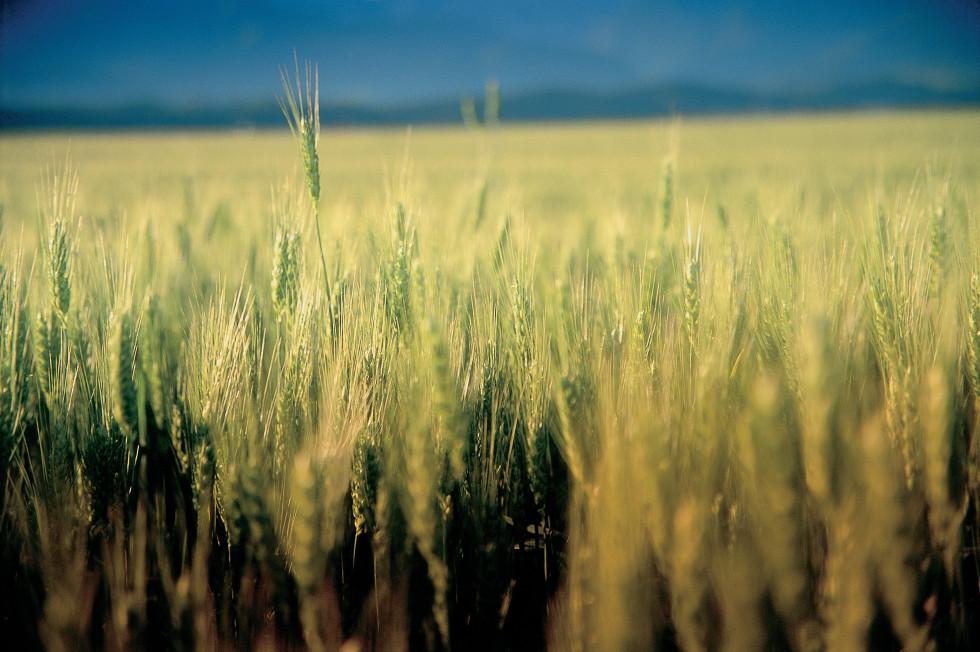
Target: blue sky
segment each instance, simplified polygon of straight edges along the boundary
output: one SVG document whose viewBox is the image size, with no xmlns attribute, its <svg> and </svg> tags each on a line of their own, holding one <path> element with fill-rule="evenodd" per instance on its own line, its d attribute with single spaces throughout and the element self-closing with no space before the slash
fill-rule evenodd
<svg viewBox="0 0 980 652">
<path fill-rule="evenodd" d="M 820 90 L 837 85 L 877 80 L 908 82 L 953 90 L 980 88 L 980 4 L 977 0 L 773 2 L 641 2 L 637 0 L 504 0 L 474 2 L 442 0 L 155 0 L 2 0 L 0 31 L 0 105 L 8 107 L 46 106 L 93 107 L 148 102 L 174 106 L 269 100 L 280 90 L 279 66 L 292 65 L 293 53 L 319 64 L 322 102 L 400 105 L 478 93 L 487 79 L 498 79 L 504 93 L 557 89 L 612 91 L 661 82 L 683 82 L 752 90 Z"/>
</svg>

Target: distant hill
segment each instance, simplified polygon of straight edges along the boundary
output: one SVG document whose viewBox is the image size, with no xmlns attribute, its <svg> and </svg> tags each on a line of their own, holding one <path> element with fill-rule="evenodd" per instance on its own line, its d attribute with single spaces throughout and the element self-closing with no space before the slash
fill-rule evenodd
<svg viewBox="0 0 980 652">
<path fill-rule="evenodd" d="M 609 93 L 567 90 L 544 91 L 508 96 L 504 90 L 500 119 L 522 121 L 647 118 L 672 114 L 695 115 L 842 109 L 938 107 L 980 107 L 980 88 L 950 91 L 938 90 L 919 85 L 890 82 L 876 82 L 839 87 L 823 92 L 764 93 L 722 89 L 686 84 L 669 84 Z M 221 128 L 285 126 L 285 121 L 276 101 L 209 107 L 165 107 L 157 105 L 138 105 L 100 109 L 56 108 L 17 109 L 0 107 L 0 129 L 115 128 Z M 407 106 L 375 106 L 364 104 L 321 104 L 321 120 L 326 125 L 436 124 L 462 122 L 457 98 L 441 101 Z"/>
</svg>

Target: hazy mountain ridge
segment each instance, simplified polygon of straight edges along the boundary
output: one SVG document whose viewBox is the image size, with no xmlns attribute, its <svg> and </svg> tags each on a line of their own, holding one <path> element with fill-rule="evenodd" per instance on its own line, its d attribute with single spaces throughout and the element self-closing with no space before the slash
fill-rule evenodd
<svg viewBox="0 0 980 652">
<path fill-rule="evenodd" d="M 582 119 L 620 119 L 654 117 L 672 114 L 712 114 L 870 108 L 967 107 L 980 105 L 980 88 L 940 90 L 922 85 L 877 81 L 863 84 L 843 85 L 821 92 L 757 92 L 709 87 L 690 84 L 665 84 L 615 92 L 555 90 L 508 95 L 503 91 L 501 119 L 523 121 Z M 18 108 L 0 107 L 0 129 L 113 128 L 219 128 L 283 126 L 285 122 L 279 106 L 271 101 L 207 107 L 170 107 L 149 103 L 103 108 L 74 108 L 70 107 Z M 401 106 L 322 102 L 321 119 L 325 125 L 437 124 L 461 122 L 459 100 L 447 100 Z"/>
</svg>

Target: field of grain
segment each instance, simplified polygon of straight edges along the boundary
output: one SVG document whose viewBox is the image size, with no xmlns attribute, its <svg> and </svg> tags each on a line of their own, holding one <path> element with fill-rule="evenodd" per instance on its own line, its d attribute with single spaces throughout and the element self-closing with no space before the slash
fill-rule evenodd
<svg viewBox="0 0 980 652">
<path fill-rule="evenodd" d="M 318 130 L 300 106 L 290 131 L 0 134 L 0 637 L 47 649 L 576 650 L 967 650 L 980 643 L 980 416 L 980 114 L 975 111 L 835 114 L 537 125 Z"/>
</svg>

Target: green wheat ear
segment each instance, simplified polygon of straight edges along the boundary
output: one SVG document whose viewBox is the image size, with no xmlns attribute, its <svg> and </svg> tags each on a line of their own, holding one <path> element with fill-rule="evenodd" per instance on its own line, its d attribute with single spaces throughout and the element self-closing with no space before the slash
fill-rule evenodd
<svg viewBox="0 0 980 652">
<path fill-rule="evenodd" d="M 65 325 L 71 302 L 71 250 L 67 226 L 64 218 L 58 218 L 53 221 L 51 225 L 47 251 L 47 263 L 50 286 L 50 292 L 54 309 L 61 323 Z"/>
<path fill-rule="evenodd" d="M 441 427 L 439 431 L 442 439 L 441 444 L 451 478 L 455 481 L 462 481 L 464 474 L 464 442 L 461 435 L 465 426 L 459 409 L 458 390 L 455 385 L 455 377 L 446 340 L 434 319 L 428 317 L 423 324 L 423 340 L 427 348 L 431 353 L 430 357 L 433 377 L 432 382 L 432 405 L 434 414 Z"/>
<path fill-rule="evenodd" d="M 685 329 L 692 356 L 697 350 L 697 336 L 700 319 L 700 309 L 701 299 L 700 295 L 701 283 L 700 260 L 701 234 L 699 230 L 696 244 L 691 241 L 689 231 L 689 256 L 685 268 L 684 306 L 685 314 Z"/>
<path fill-rule="evenodd" d="M 27 402 L 30 391 L 26 385 L 29 369 L 27 363 L 30 346 L 30 327 L 25 294 L 22 290 L 20 276 L 14 271 L 9 271 L 0 260 L 0 407 L 0 472 L 1 476 L 8 469 L 18 436 L 16 425 L 29 409 Z M 19 265 L 19 256 L 14 264 Z"/>
<path fill-rule="evenodd" d="M 273 308 L 277 322 L 290 324 L 295 316 L 298 300 L 300 279 L 299 275 L 300 267 L 299 262 L 300 236 L 284 224 L 280 223 L 277 227 L 273 252 L 272 291 Z"/>
<path fill-rule="evenodd" d="M 128 309 L 119 309 L 111 318 L 112 333 L 110 344 L 111 348 L 110 355 L 112 378 L 112 400 L 114 416 L 124 434 L 133 442 L 138 432 L 138 395 L 134 375 L 136 361 L 135 338 L 132 316 Z"/>
<path fill-rule="evenodd" d="M 969 311 L 968 322 L 969 327 L 968 346 L 968 370 L 970 383 L 975 396 L 980 400 L 980 273 L 974 271 L 971 276 L 970 285 Z"/>
<path fill-rule="evenodd" d="M 53 358 L 57 359 L 57 353 L 52 351 L 51 329 L 46 319 L 42 313 L 38 313 L 35 319 L 35 327 L 32 334 L 33 354 L 35 375 L 39 391 L 45 401 L 50 401 Z"/>
<path fill-rule="evenodd" d="M 69 160 L 63 173 L 50 175 L 46 183 L 49 196 L 44 211 L 46 219 L 50 221 L 48 228 L 48 237 L 44 247 L 46 269 L 49 282 L 49 291 L 54 311 L 61 325 L 65 325 L 71 302 L 71 273 L 73 254 L 73 236 L 71 232 L 70 222 L 74 218 L 75 198 L 77 191 L 77 175 L 73 172 Z"/>
<path fill-rule="evenodd" d="M 514 362 L 517 369 L 529 369 L 533 362 L 534 351 L 533 332 L 535 317 L 530 295 L 526 283 L 519 278 L 515 278 L 512 288 L 511 300 L 513 318 L 514 350 L 513 348 Z"/>
<path fill-rule="evenodd" d="M 314 211 L 314 220 L 328 307 L 333 305 L 331 286 L 326 264 L 319 221 L 320 179 L 318 145 L 320 131 L 318 70 L 307 61 L 305 67 L 305 91 L 300 79 L 298 61 L 294 60 L 296 72 L 295 77 L 295 91 L 285 71 L 280 69 L 285 96 L 285 101 L 281 98 L 277 98 L 291 131 L 299 146 L 307 185 Z"/>
<path fill-rule="evenodd" d="M 318 78 L 318 71 L 307 61 L 305 68 L 305 91 L 300 79 L 298 61 L 296 61 L 295 90 L 285 70 L 280 69 L 285 97 L 285 101 L 281 98 L 277 98 L 293 135 L 299 145 L 308 189 L 316 212 L 319 203 L 320 191 L 319 161 L 317 148 L 320 128 Z"/>
</svg>

